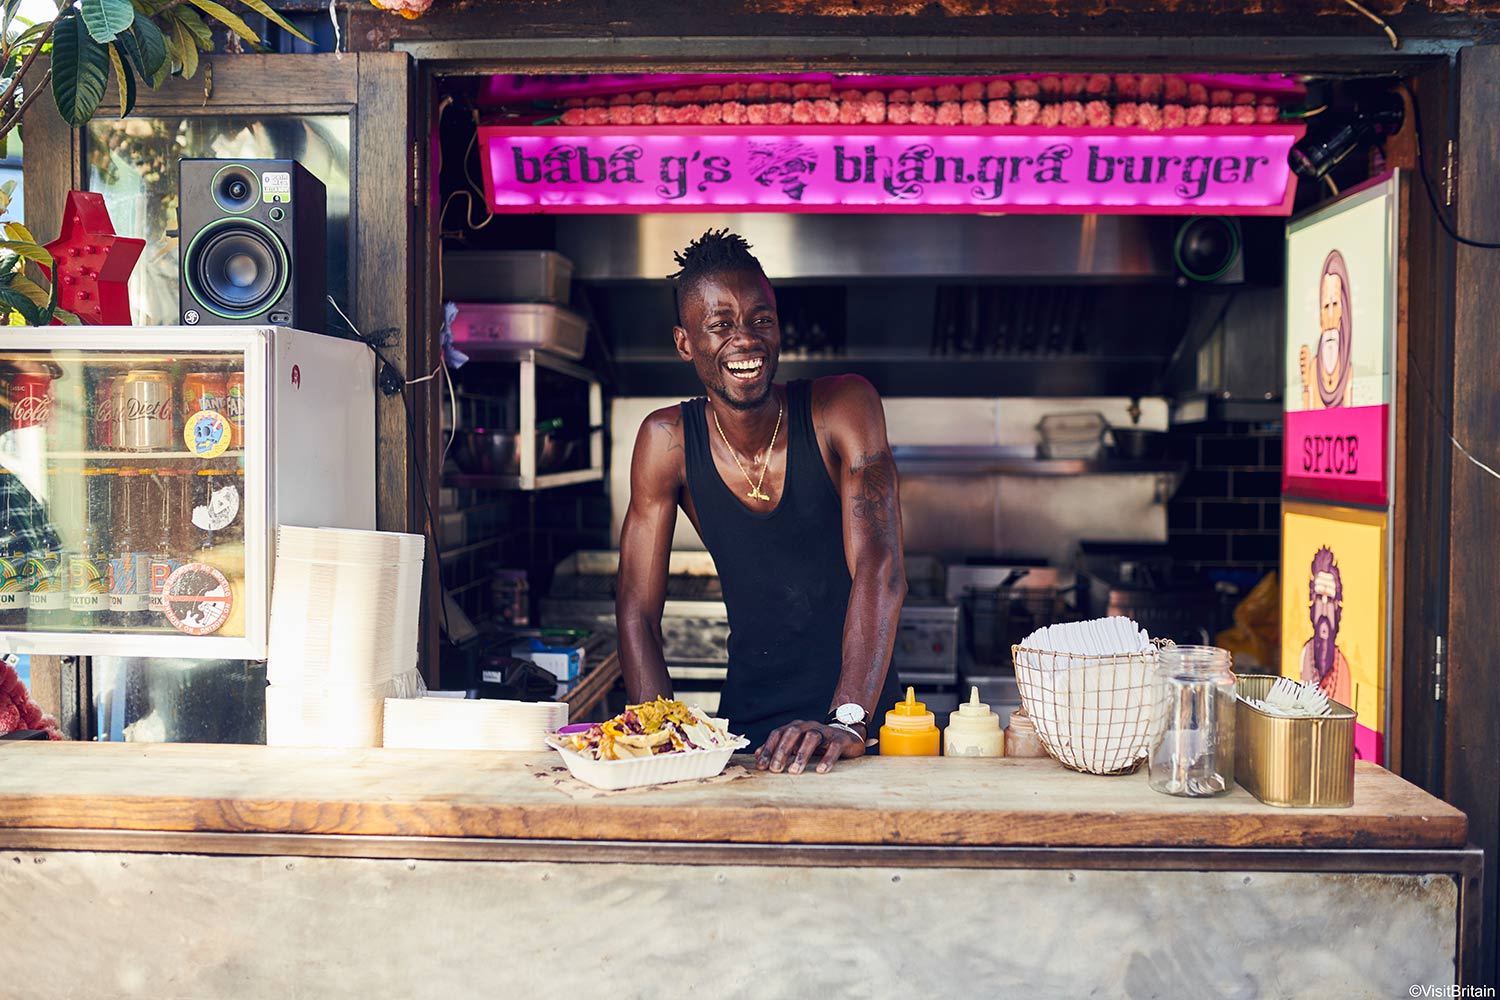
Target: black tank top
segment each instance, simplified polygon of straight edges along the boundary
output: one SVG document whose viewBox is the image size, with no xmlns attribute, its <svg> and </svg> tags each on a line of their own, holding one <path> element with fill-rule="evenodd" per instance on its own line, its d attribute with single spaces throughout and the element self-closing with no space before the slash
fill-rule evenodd
<svg viewBox="0 0 1500 1000">
<path fill-rule="evenodd" d="M 731 627 L 728 642 L 729 665 L 720 710 L 734 732 L 745 734 L 757 748 L 774 728 L 796 719 L 825 719 L 842 666 L 842 637 L 851 581 L 843 545 L 842 504 L 822 458 L 811 419 L 811 382 L 797 380 L 786 385 L 788 450 L 785 483 L 777 508 L 764 513 L 748 510 L 724 483 L 712 459 L 703 397 L 682 403 L 687 483 L 704 543 L 715 560 Z M 876 716 L 898 700 L 898 685 L 893 671 L 888 671 Z"/>
</svg>

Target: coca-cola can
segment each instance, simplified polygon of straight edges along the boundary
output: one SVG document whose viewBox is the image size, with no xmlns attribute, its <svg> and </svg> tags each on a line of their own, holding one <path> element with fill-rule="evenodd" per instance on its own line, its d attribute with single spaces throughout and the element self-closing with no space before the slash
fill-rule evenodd
<svg viewBox="0 0 1500 1000">
<path fill-rule="evenodd" d="M 13 429 L 38 426 L 45 427 L 50 423 L 53 402 L 52 391 L 52 377 L 46 374 L 34 373 L 17 373 L 11 377 L 9 396 Z"/>
<path fill-rule="evenodd" d="M 181 444 L 174 441 L 175 416 L 173 387 L 168 372 L 157 370 L 132 370 L 116 380 L 112 395 L 114 402 L 113 444 L 115 449 L 125 451 L 148 452 L 181 450 Z"/>
<path fill-rule="evenodd" d="M 113 394 L 114 383 L 118 380 L 113 376 L 103 377 L 96 383 L 93 396 L 92 431 L 94 448 L 98 450 L 110 450 L 114 448 L 115 411 L 115 400 Z"/>
</svg>

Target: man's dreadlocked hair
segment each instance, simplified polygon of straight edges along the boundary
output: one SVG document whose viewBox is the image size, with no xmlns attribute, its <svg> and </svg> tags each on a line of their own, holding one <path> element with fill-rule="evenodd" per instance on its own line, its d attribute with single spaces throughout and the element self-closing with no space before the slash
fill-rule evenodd
<svg viewBox="0 0 1500 1000">
<path fill-rule="evenodd" d="M 750 271 L 765 277 L 759 260 L 750 253 L 751 246 L 744 238 L 725 229 L 715 231 L 710 229 L 687 246 L 684 251 L 674 252 L 674 259 L 681 269 L 669 276 L 674 281 L 674 290 L 680 323 L 683 291 L 692 287 L 703 277 L 735 271 Z"/>
</svg>

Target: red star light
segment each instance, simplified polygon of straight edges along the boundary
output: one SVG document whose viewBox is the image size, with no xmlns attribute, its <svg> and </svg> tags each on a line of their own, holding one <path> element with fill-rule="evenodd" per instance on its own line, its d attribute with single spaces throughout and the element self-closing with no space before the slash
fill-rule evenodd
<svg viewBox="0 0 1500 1000">
<path fill-rule="evenodd" d="M 58 284 L 58 306 L 78 316 L 82 323 L 93 325 L 131 325 L 127 280 L 145 247 L 145 240 L 116 236 L 102 194 L 70 190 L 67 197 L 61 232 L 57 239 L 45 245 L 54 258 L 56 273 L 50 276 Z"/>
</svg>

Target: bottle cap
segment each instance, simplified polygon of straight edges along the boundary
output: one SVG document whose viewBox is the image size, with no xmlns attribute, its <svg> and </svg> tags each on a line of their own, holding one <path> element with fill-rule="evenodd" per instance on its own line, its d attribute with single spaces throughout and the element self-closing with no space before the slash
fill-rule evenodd
<svg viewBox="0 0 1500 1000">
<path fill-rule="evenodd" d="M 966 729 L 998 729 L 1000 724 L 999 716 L 991 711 L 989 705 L 979 700 L 979 692 L 977 686 L 972 686 L 970 700 L 960 705 L 958 709 L 950 715 L 950 727 L 956 725 Z"/>
<path fill-rule="evenodd" d="M 894 730 L 908 731 L 925 730 L 935 728 L 935 715 L 927 710 L 925 703 L 915 701 L 914 687 L 908 687 L 906 699 L 897 703 L 886 715 L 885 725 Z"/>
</svg>

